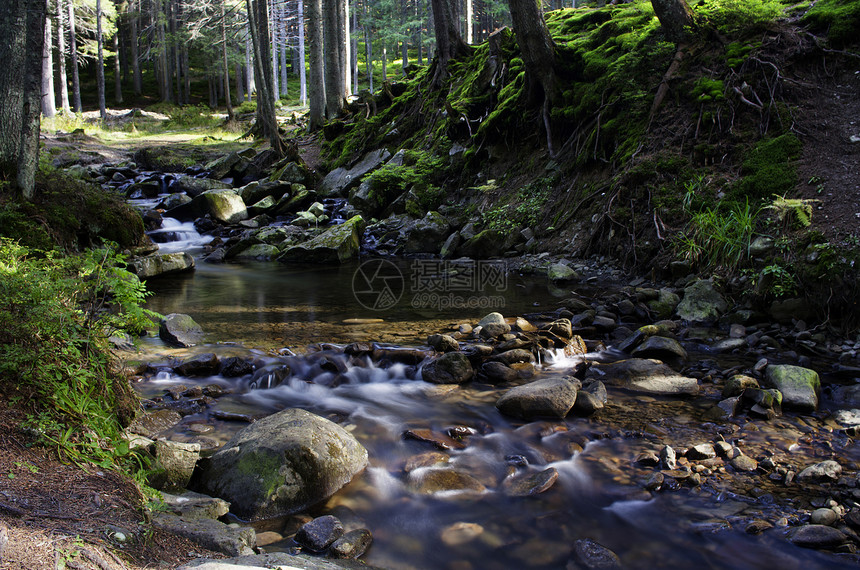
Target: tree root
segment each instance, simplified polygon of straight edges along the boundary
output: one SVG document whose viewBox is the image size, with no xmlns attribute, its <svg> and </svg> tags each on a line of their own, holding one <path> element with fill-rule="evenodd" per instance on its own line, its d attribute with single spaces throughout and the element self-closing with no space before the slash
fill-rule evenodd
<svg viewBox="0 0 860 570">
<path fill-rule="evenodd" d="M 672 80 L 679 69 L 685 55 L 687 44 L 681 42 L 666 72 L 663 77 L 655 95 L 655 98 L 650 111 L 646 129 L 646 133 L 649 129 L 655 115 L 669 91 L 669 82 Z"/>
</svg>

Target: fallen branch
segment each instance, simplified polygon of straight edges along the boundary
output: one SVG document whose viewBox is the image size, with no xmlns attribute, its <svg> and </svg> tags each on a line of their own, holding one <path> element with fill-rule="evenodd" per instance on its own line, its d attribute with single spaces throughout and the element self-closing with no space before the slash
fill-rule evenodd
<svg viewBox="0 0 860 570">
<path fill-rule="evenodd" d="M 746 98 L 742 92 L 738 87 L 733 87 L 733 91 L 738 95 L 741 102 L 754 108 L 761 112 L 764 108 L 762 106 L 753 102 Z"/>
</svg>

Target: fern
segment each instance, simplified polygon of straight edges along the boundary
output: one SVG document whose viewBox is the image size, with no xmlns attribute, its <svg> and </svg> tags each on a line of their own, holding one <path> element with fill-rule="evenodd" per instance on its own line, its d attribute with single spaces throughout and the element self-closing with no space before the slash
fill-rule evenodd
<svg viewBox="0 0 860 570">
<path fill-rule="evenodd" d="M 813 213 L 813 203 L 820 201 L 813 199 L 803 199 L 795 198 L 789 199 L 782 196 L 774 195 L 774 201 L 766 208 L 774 211 L 778 221 L 787 226 L 794 221 L 802 228 L 810 227 Z"/>
</svg>

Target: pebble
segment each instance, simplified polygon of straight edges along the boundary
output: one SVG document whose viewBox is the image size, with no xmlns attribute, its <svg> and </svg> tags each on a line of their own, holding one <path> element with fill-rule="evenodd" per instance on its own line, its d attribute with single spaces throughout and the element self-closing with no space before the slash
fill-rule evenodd
<svg viewBox="0 0 860 570">
<path fill-rule="evenodd" d="M 820 525 L 833 526 L 838 521 L 840 517 L 833 509 L 827 508 L 820 508 L 813 511 L 811 515 L 810 520 L 813 524 Z"/>
<path fill-rule="evenodd" d="M 757 460 L 745 455 L 738 455 L 731 460 L 730 463 L 733 468 L 738 471 L 749 472 L 756 470 L 758 466 Z"/>
<path fill-rule="evenodd" d="M 458 522 L 444 528 L 441 532 L 441 539 L 444 544 L 448 546 L 458 546 L 470 542 L 479 536 L 484 533 L 484 528 L 476 523 L 462 522 Z"/>
<path fill-rule="evenodd" d="M 798 528 L 792 535 L 790 539 L 792 543 L 802 547 L 811 548 L 824 548 L 837 546 L 842 544 L 847 541 L 847 536 L 839 530 L 829 526 L 814 524 L 810 524 Z"/>
</svg>

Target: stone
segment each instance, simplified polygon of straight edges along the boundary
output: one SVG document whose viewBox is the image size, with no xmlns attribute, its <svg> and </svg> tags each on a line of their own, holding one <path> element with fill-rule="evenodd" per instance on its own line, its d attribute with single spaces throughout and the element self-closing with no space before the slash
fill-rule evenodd
<svg viewBox="0 0 860 570">
<path fill-rule="evenodd" d="M 769 254 L 774 248 L 774 239 L 764 236 L 758 236 L 749 244 L 748 252 L 751 257 L 763 257 Z"/>
<path fill-rule="evenodd" d="M 196 178 L 192 176 L 183 175 L 176 179 L 171 185 L 170 189 L 172 193 L 179 193 L 183 192 L 193 199 L 208 191 L 217 190 L 232 189 L 231 185 L 220 181 L 209 178 Z"/>
<path fill-rule="evenodd" d="M 578 391 L 574 405 L 573 410 L 576 415 L 586 417 L 592 415 L 604 407 L 608 399 L 607 392 L 604 384 L 598 380 L 590 383 Z"/>
<path fill-rule="evenodd" d="M 202 328 L 189 315 L 177 313 L 171 313 L 164 317 L 160 322 L 159 337 L 166 343 L 172 346 L 181 347 L 190 347 L 202 341 L 204 336 Z"/>
<path fill-rule="evenodd" d="M 440 492 L 453 491 L 482 492 L 486 490 L 485 486 L 469 474 L 449 468 L 433 468 L 423 467 L 411 471 L 407 478 L 407 485 L 412 491 L 422 494 L 432 494 Z"/>
<path fill-rule="evenodd" d="M 571 320 L 565 318 L 561 318 L 553 321 L 541 327 L 540 331 L 548 331 L 566 340 L 570 340 L 573 336 Z"/>
<path fill-rule="evenodd" d="M 748 388 L 754 388 L 756 389 L 760 387 L 758 381 L 750 376 L 742 375 L 734 375 L 727 379 L 723 388 L 722 393 L 722 398 L 729 398 L 739 396 Z"/>
<path fill-rule="evenodd" d="M 740 454 L 731 459 L 729 463 L 735 470 L 743 472 L 750 472 L 755 471 L 758 467 L 758 462 L 754 459 L 746 455 Z"/>
<path fill-rule="evenodd" d="M 483 534 L 484 528 L 475 523 L 461 522 L 457 522 L 442 529 L 440 536 L 443 543 L 447 546 L 451 547 L 466 544 Z"/>
<path fill-rule="evenodd" d="M 647 359 L 629 359 L 610 363 L 594 363 L 586 373 L 586 379 L 600 380 L 609 386 L 616 386 L 632 391 L 652 394 L 675 395 L 697 395 L 699 391 L 698 381 L 694 378 L 682 376 L 660 361 Z"/>
<path fill-rule="evenodd" d="M 296 185 L 306 185 L 312 181 L 313 176 L 304 165 L 291 161 L 275 169 L 268 180 L 272 182 L 278 181 L 284 183 L 288 183 Z"/>
<path fill-rule="evenodd" d="M 340 520 L 331 515 L 327 515 L 318 517 L 300 527 L 294 538 L 297 543 L 307 549 L 314 552 L 322 552 L 343 535 L 344 529 Z"/>
<path fill-rule="evenodd" d="M 459 350 L 459 344 L 456 339 L 448 335 L 434 334 L 428 337 L 427 342 L 433 349 L 439 352 L 450 352 Z"/>
<path fill-rule="evenodd" d="M 657 299 L 648 300 L 647 304 L 648 308 L 653 312 L 658 319 L 663 319 L 671 317 L 676 310 L 681 300 L 679 295 L 671 290 L 663 288 L 659 290 Z"/>
<path fill-rule="evenodd" d="M 507 365 L 501 362 L 485 362 L 481 367 L 480 372 L 486 377 L 487 381 L 494 384 L 512 382 L 519 377 L 518 373 Z"/>
<path fill-rule="evenodd" d="M 790 541 L 795 545 L 807 548 L 826 548 L 838 546 L 848 541 L 848 537 L 838 529 L 824 525 L 811 524 L 799 527 L 790 535 Z"/>
<path fill-rule="evenodd" d="M 292 554 L 281 552 L 273 552 L 264 554 L 250 555 L 216 560 L 204 558 L 197 558 L 181 566 L 176 570 L 264 570 L 276 568 L 283 570 L 333 570 L 356 569 L 355 563 L 333 559 L 327 559 L 312 555 L 304 554 Z M 361 564 L 360 568 L 364 570 L 382 570 L 379 568 Z"/>
<path fill-rule="evenodd" d="M 209 190 L 193 199 L 191 207 L 199 216 L 210 215 L 213 219 L 225 224 L 235 224 L 249 218 L 245 203 L 237 192 L 231 188 L 222 190 Z"/>
<path fill-rule="evenodd" d="M 221 499 L 189 491 L 185 492 L 180 495 L 175 495 L 162 491 L 161 496 L 162 504 L 172 513 L 186 520 L 217 519 L 225 515 L 229 512 L 229 503 Z"/>
<path fill-rule="evenodd" d="M 247 211 L 249 216 L 257 216 L 273 208 L 277 204 L 276 199 L 270 196 L 267 196 L 258 201 L 251 203 L 251 205 L 247 206 Z"/>
<path fill-rule="evenodd" d="M 850 410 L 838 410 L 833 414 L 833 418 L 836 422 L 845 427 L 855 427 L 860 426 L 860 409 L 852 409 Z"/>
<path fill-rule="evenodd" d="M 509 324 L 503 323 L 498 324 L 496 323 L 491 323 L 481 327 L 480 336 L 485 339 L 496 339 L 512 330 Z"/>
<path fill-rule="evenodd" d="M 542 493 L 551 488 L 558 478 L 559 474 L 555 468 L 551 467 L 537 473 L 511 476 L 504 480 L 502 484 L 502 489 L 505 494 L 509 496 L 516 497 L 530 496 Z"/>
<path fill-rule="evenodd" d="M 810 518 L 810 523 L 829 526 L 834 526 L 838 521 L 840 517 L 833 509 L 827 508 L 818 508 L 811 513 Z"/>
<path fill-rule="evenodd" d="M 623 568 L 619 558 L 614 552 L 593 540 L 589 539 L 581 539 L 574 542 L 574 553 L 577 561 L 580 566 L 586 569 L 613 570 Z"/>
<path fill-rule="evenodd" d="M 422 378 L 424 381 L 436 384 L 459 384 L 467 382 L 473 378 L 474 374 L 474 370 L 468 358 L 465 354 L 457 352 L 449 352 L 425 365 L 422 369 Z"/>
<path fill-rule="evenodd" d="M 223 448 L 211 457 L 202 478 L 202 485 L 208 493 L 230 501 L 232 511 L 238 516 L 251 520 L 274 517 L 298 512 L 329 497 L 365 468 L 368 458 L 366 449 L 347 431 L 330 421 L 300 409 L 287 409 L 262 419 L 239 431 Z"/>
<path fill-rule="evenodd" d="M 392 154 L 385 148 L 369 152 L 356 164 L 350 168 L 342 167 L 337 168 L 328 173 L 318 187 L 319 194 L 324 197 L 345 196 L 348 190 L 359 185 L 363 177 L 367 174 L 380 167 Z"/>
<path fill-rule="evenodd" d="M 361 216 L 354 216 L 342 224 L 334 226 L 308 241 L 298 245 L 288 247 L 277 259 L 282 262 L 319 263 L 343 263 L 358 256 L 363 232 L 366 224 Z"/>
<path fill-rule="evenodd" d="M 829 480 L 836 481 L 842 473 L 842 468 L 840 464 L 833 460 L 826 460 L 813 465 L 809 466 L 804 469 L 797 475 L 796 479 L 798 483 L 815 482 L 820 482 Z"/>
<path fill-rule="evenodd" d="M 444 242 L 440 250 L 440 257 L 443 259 L 449 259 L 453 257 L 462 240 L 460 233 L 455 231 L 448 236 Z"/>
<path fill-rule="evenodd" d="M 677 467 L 677 455 L 674 449 L 670 446 L 666 445 L 661 449 L 659 454 L 661 463 L 665 469 L 671 470 L 675 470 Z"/>
<path fill-rule="evenodd" d="M 694 461 L 710 459 L 716 457 L 716 452 L 713 445 L 708 443 L 704 443 L 695 445 L 688 449 L 685 455 L 687 459 L 694 460 Z"/>
<path fill-rule="evenodd" d="M 158 484 L 156 488 L 169 490 L 186 488 L 200 456 L 200 443 L 181 443 L 173 441 L 160 439 L 155 442 L 155 455 L 158 468 L 157 473 Z"/>
<path fill-rule="evenodd" d="M 410 220 L 400 229 L 403 245 L 403 253 L 409 254 L 422 253 L 429 253 L 438 254 L 441 250 L 444 241 L 450 232 L 450 225 L 447 219 L 438 212 L 430 211 L 422 218 L 418 220 Z"/>
<path fill-rule="evenodd" d="M 182 376 L 188 377 L 201 376 L 210 376 L 216 374 L 219 370 L 219 362 L 217 356 L 213 353 L 203 353 L 183 361 L 174 368 L 174 372 Z"/>
<path fill-rule="evenodd" d="M 547 271 L 547 276 L 550 281 L 555 282 L 567 282 L 578 281 L 580 278 L 579 274 L 572 268 L 568 265 L 564 263 L 556 263 L 551 265 L 550 265 Z"/>
<path fill-rule="evenodd" d="M 832 391 L 832 398 L 835 403 L 847 406 L 856 407 L 860 408 L 860 383 L 850 385 L 835 387 Z"/>
<path fill-rule="evenodd" d="M 416 429 L 406 430 L 403 435 L 404 439 L 410 439 L 433 444 L 436 448 L 442 450 L 461 449 L 465 448 L 465 444 L 447 435 L 428 429 Z"/>
<path fill-rule="evenodd" d="M 682 320 L 695 323 L 716 321 L 727 309 L 726 301 L 719 292 L 717 292 L 711 280 L 699 280 L 684 289 L 684 297 L 675 310 Z"/>
<path fill-rule="evenodd" d="M 186 252 L 174 252 L 163 254 L 155 254 L 143 257 L 133 258 L 128 264 L 128 270 L 140 279 L 144 280 L 187 272 L 195 270 L 195 263 L 193 257 Z"/>
<path fill-rule="evenodd" d="M 540 417 L 564 418 L 573 407 L 577 397 L 577 392 L 581 385 L 579 381 L 571 378 L 563 377 L 539 379 L 538 380 L 509 390 L 499 398 L 496 404 L 497 408 L 502 414 L 529 420 Z"/>
<path fill-rule="evenodd" d="M 641 358 L 653 358 L 661 360 L 679 358 L 683 360 L 687 360 L 687 352 L 676 340 L 660 336 L 651 336 L 631 352 L 631 355 Z"/>
<path fill-rule="evenodd" d="M 784 407 L 807 411 L 813 411 L 818 408 L 821 385 L 817 372 L 806 368 L 790 365 L 769 365 L 765 372 L 767 384 L 782 393 L 782 403 Z"/>
<path fill-rule="evenodd" d="M 486 315 L 478 322 L 476 326 L 483 327 L 490 324 L 506 324 L 505 317 L 501 313 L 493 312 Z"/>
<path fill-rule="evenodd" d="M 464 256 L 474 259 L 493 259 L 501 257 L 506 250 L 505 244 L 507 236 L 501 232 L 496 230 L 486 229 L 477 234 L 460 245 L 457 251 L 458 255 Z M 461 236 L 463 232 L 461 229 Z"/>
<path fill-rule="evenodd" d="M 173 410 L 165 409 L 159 410 L 145 411 L 137 415 L 133 422 L 128 426 L 127 430 L 129 433 L 136 434 L 152 439 L 160 433 L 173 427 L 181 421 L 182 417 L 179 413 Z"/>
<path fill-rule="evenodd" d="M 349 531 L 335 541 L 330 547 L 328 552 L 328 556 L 338 559 L 356 559 L 360 557 L 364 554 L 371 544 L 373 539 L 370 530 L 363 528 Z"/>
<path fill-rule="evenodd" d="M 238 253 L 233 256 L 232 257 L 238 260 L 251 260 L 268 261 L 276 259 L 280 255 L 280 251 L 278 247 L 270 244 L 254 244 Z"/>
<path fill-rule="evenodd" d="M 214 519 L 198 519 L 190 520 L 168 513 L 155 513 L 152 517 L 153 526 L 190 540 L 210 550 L 220 552 L 229 556 L 249 555 L 254 553 L 252 549 L 256 542 L 256 535 L 254 529 L 250 527 L 234 528 Z"/>
<path fill-rule="evenodd" d="M 514 349 L 502 352 L 491 357 L 491 361 L 501 362 L 510 366 L 515 363 L 526 362 L 535 362 L 535 357 L 531 351 L 524 349 Z"/>
</svg>

